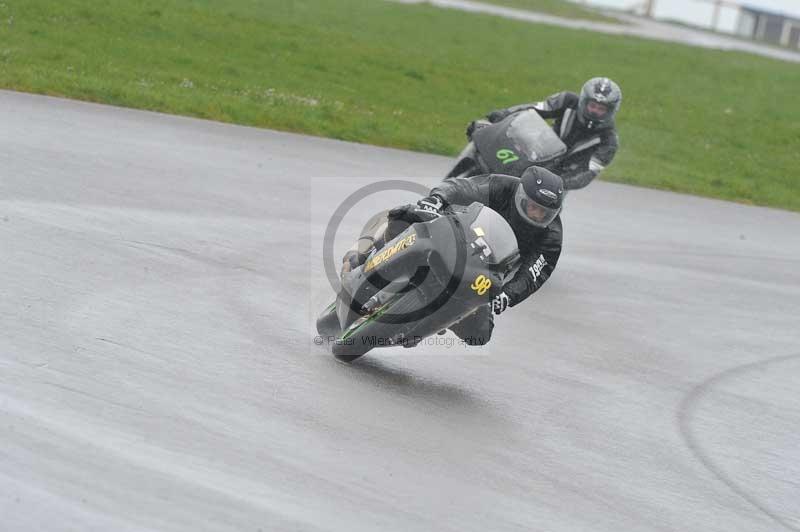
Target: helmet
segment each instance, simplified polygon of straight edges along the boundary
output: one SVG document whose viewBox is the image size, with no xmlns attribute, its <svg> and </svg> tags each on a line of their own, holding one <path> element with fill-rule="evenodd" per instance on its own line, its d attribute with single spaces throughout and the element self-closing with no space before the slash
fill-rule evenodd
<svg viewBox="0 0 800 532">
<path fill-rule="evenodd" d="M 521 177 L 515 193 L 514 203 L 517 211 L 524 221 L 537 228 L 545 228 L 554 220 L 561 210 L 563 203 L 564 192 L 563 181 L 559 176 L 544 168 L 532 166 L 524 171 Z"/>
<path fill-rule="evenodd" d="M 590 80 L 584 84 L 580 94 L 578 107 L 579 113 L 579 120 L 590 128 L 602 127 L 612 123 L 622 101 L 622 93 L 620 87 L 609 78 L 599 77 Z"/>
</svg>

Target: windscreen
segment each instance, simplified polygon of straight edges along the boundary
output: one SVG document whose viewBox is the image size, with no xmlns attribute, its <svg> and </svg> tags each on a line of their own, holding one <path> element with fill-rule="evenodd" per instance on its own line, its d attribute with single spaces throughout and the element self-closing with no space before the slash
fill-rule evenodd
<svg viewBox="0 0 800 532">
<path fill-rule="evenodd" d="M 471 239 L 472 245 L 482 249 L 482 257 L 487 266 L 505 276 L 512 275 L 519 262 L 519 254 L 516 237 L 507 222 L 495 211 L 487 207 L 483 206 L 479 214 L 470 226 L 470 233 L 467 240 Z"/>
<path fill-rule="evenodd" d="M 540 162 L 549 160 L 565 153 L 567 149 L 565 145 L 552 129 L 550 125 L 533 110 L 528 110 L 517 114 L 508 129 L 507 134 L 519 151 L 532 162 Z"/>
</svg>

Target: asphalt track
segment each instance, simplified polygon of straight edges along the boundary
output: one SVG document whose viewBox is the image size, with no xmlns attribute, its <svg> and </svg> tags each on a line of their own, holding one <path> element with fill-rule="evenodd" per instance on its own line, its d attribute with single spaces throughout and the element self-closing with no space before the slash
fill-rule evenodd
<svg viewBox="0 0 800 532">
<path fill-rule="evenodd" d="M 356 188 L 380 178 L 405 177 L 430 186 L 449 164 L 446 158 L 0 91 L 0 431 L 0 531 L 89 531 L 456 530 L 775 532 L 800 529 L 800 351 L 797 322 L 800 293 L 800 215 L 599 182 L 568 197 L 565 250 L 555 276 L 535 298 L 499 317 L 493 342 L 483 350 L 443 345 L 374 352 L 350 367 L 337 363 L 314 341 L 313 316 L 331 297 L 318 252 L 328 215 Z M 370 213 L 399 196 L 375 196 L 357 205 L 343 223 L 337 251 Z"/>
</svg>

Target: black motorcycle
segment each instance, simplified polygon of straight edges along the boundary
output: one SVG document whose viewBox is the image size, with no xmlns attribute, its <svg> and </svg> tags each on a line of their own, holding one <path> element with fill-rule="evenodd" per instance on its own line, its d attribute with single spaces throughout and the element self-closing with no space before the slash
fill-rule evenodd
<svg viewBox="0 0 800 532">
<path fill-rule="evenodd" d="M 510 226 L 497 212 L 477 202 L 467 207 L 448 207 L 441 217 L 427 222 L 410 224 L 397 235 L 387 235 L 387 217 L 383 217 L 383 223 L 374 223 L 374 234 L 362 236 L 361 241 L 378 241 L 390 237 L 384 245 L 370 251 L 362 264 L 352 267 L 346 263 L 341 272 L 341 286 L 336 300 L 323 311 L 316 323 L 318 333 L 332 344 L 333 354 L 348 363 L 377 347 L 403 346 L 413 347 L 426 338 L 449 327 L 491 301 L 502 289 L 503 283 L 514 275 L 520 262 L 516 238 Z"/>
<path fill-rule="evenodd" d="M 541 166 L 559 173 L 556 169 L 568 150 L 566 146 L 545 120 L 535 110 L 525 110 L 513 114 L 494 124 L 484 120 L 477 121 L 470 141 L 458 157 L 456 164 L 448 174 L 447 178 L 472 176 L 490 173 L 521 176 L 525 169 L 532 165 Z"/>
</svg>

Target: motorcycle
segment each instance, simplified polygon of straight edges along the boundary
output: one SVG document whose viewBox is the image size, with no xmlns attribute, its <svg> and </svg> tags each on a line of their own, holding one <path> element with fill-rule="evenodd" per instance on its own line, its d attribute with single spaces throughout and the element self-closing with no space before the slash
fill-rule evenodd
<svg viewBox="0 0 800 532">
<path fill-rule="evenodd" d="M 458 157 L 456 163 L 445 178 L 464 177 L 493 173 L 520 177 L 525 169 L 532 165 L 541 166 L 554 171 L 567 153 L 567 147 L 544 119 L 534 110 L 525 110 L 513 114 L 494 124 L 484 120 L 477 121 L 470 141 Z"/>
<path fill-rule="evenodd" d="M 342 361 L 351 362 L 377 347 L 415 346 L 424 339 L 446 329 L 488 303 L 502 291 L 503 284 L 515 274 L 520 261 L 516 238 L 510 226 L 497 212 L 477 202 L 467 207 L 450 206 L 435 220 L 410 224 L 395 235 L 387 234 L 387 216 L 378 216 L 379 223 L 373 224 L 373 234 L 363 235 L 359 242 L 372 242 L 387 239 L 385 245 L 369 251 L 364 262 L 355 267 L 345 263 L 340 274 L 341 285 L 336 300 L 323 310 L 316 323 L 317 332 L 331 344 L 333 354 Z"/>
</svg>

